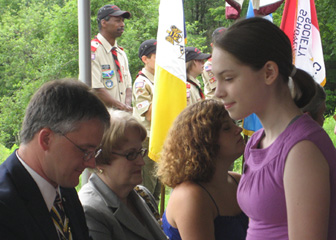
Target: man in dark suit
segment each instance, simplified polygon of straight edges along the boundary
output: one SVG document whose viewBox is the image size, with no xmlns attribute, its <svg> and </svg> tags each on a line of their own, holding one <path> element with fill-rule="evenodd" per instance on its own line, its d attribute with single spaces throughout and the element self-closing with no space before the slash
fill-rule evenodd
<svg viewBox="0 0 336 240">
<path fill-rule="evenodd" d="M 78 198 L 77 192 L 74 188 L 79 182 L 79 177 L 85 168 L 95 166 L 95 158 L 100 152 L 99 146 L 105 129 L 109 126 L 109 114 L 104 105 L 92 92 L 89 87 L 77 80 L 64 79 L 52 81 L 45 84 L 34 94 L 27 108 L 20 135 L 21 145 L 0 167 L 0 239 L 46 240 L 71 239 L 85 240 L 89 239 L 88 229 L 86 225 L 83 209 Z M 57 222 L 54 213 L 62 219 L 61 223 Z M 54 204 L 55 198 L 58 199 L 57 209 Z"/>
</svg>

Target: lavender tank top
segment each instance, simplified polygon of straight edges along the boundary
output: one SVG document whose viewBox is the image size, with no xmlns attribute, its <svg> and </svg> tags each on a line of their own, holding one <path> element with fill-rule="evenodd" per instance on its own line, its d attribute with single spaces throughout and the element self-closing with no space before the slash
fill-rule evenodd
<svg viewBox="0 0 336 240">
<path fill-rule="evenodd" d="M 243 173 L 238 189 L 238 202 L 241 208 L 250 219 L 246 240 L 288 240 L 287 218 L 283 179 L 285 163 L 288 153 L 295 144 L 303 140 L 308 140 L 314 143 L 320 150 L 329 164 L 330 172 L 330 186 L 331 195 L 328 240 L 336 239 L 336 151 L 331 140 L 324 130 L 305 113 L 285 129 L 270 146 L 264 149 L 258 149 L 257 147 L 263 135 L 263 128 L 253 135 L 246 146 L 245 155 L 246 163 L 245 161 Z M 304 158 L 301 163 L 304 164 Z"/>
</svg>

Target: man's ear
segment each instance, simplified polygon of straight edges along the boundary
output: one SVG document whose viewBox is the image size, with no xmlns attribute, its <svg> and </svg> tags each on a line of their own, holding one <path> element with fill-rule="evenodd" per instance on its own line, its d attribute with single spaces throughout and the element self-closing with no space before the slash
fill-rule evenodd
<svg viewBox="0 0 336 240">
<path fill-rule="evenodd" d="M 147 62 L 148 57 L 145 55 L 144 54 L 141 58 L 141 59 L 145 65 Z"/>
<path fill-rule="evenodd" d="M 50 144 L 52 139 L 54 135 L 54 132 L 48 128 L 43 128 L 39 131 L 38 136 L 38 142 L 39 144 L 43 150 L 48 150 L 50 148 Z"/>
<path fill-rule="evenodd" d="M 105 19 L 101 19 L 100 22 L 101 26 L 104 27 L 106 26 L 106 20 Z"/>
<path fill-rule="evenodd" d="M 277 78 L 279 74 L 279 69 L 277 64 L 273 61 L 267 61 L 264 66 L 265 70 L 265 83 L 268 85 L 270 85 L 274 83 L 274 82 Z"/>
</svg>

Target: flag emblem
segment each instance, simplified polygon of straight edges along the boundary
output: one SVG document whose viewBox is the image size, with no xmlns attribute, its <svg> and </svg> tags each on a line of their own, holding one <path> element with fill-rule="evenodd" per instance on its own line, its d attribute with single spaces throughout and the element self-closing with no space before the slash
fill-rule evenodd
<svg viewBox="0 0 336 240">
<path fill-rule="evenodd" d="M 171 25 L 171 30 L 167 30 L 168 35 L 169 34 L 166 38 L 167 41 L 174 45 L 174 43 L 175 41 L 178 45 L 182 40 L 182 36 L 181 33 L 183 32 L 174 25 L 172 27 Z"/>
</svg>

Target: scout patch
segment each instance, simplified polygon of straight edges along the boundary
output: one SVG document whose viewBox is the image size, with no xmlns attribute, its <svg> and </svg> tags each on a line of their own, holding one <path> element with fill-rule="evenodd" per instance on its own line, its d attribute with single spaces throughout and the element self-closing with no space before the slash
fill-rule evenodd
<svg viewBox="0 0 336 240">
<path fill-rule="evenodd" d="M 102 70 L 110 70 L 111 69 L 110 65 L 101 65 Z"/>
<path fill-rule="evenodd" d="M 190 98 L 190 90 L 191 86 L 190 83 L 186 83 L 187 93 L 187 99 Z"/>
<path fill-rule="evenodd" d="M 211 65 L 207 65 L 204 67 L 205 71 L 211 71 L 212 70 L 212 66 Z"/>
<path fill-rule="evenodd" d="M 208 74 L 210 78 L 214 77 L 214 76 L 213 72 L 209 71 L 211 72 L 208 72 Z"/>
<path fill-rule="evenodd" d="M 95 53 L 92 53 L 91 56 L 91 60 L 95 60 Z"/>
<path fill-rule="evenodd" d="M 91 51 L 94 52 L 96 51 L 99 45 L 100 44 L 101 44 L 99 40 L 95 37 L 91 42 Z"/>
<path fill-rule="evenodd" d="M 114 73 L 114 71 L 113 70 L 109 70 L 107 71 L 103 71 L 102 74 L 102 78 L 105 79 L 111 79 L 113 77 Z"/>
<path fill-rule="evenodd" d="M 136 105 L 137 109 L 141 109 L 146 107 L 149 106 L 149 101 L 147 100 L 142 102 L 141 102 Z"/>
<path fill-rule="evenodd" d="M 214 77 L 208 80 L 210 81 L 208 82 L 212 83 L 216 82 L 216 80 Z"/>
<path fill-rule="evenodd" d="M 136 82 L 135 85 L 136 90 L 138 88 L 143 88 L 144 86 L 144 82 Z"/>
<path fill-rule="evenodd" d="M 136 94 L 137 96 L 142 94 L 143 92 L 144 94 L 144 90 L 142 89 L 136 89 Z"/>
<path fill-rule="evenodd" d="M 105 88 L 110 89 L 114 86 L 112 85 L 114 85 L 112 80 L 111 79 L 107 79 L 104 83 Z"/>
</svg>

